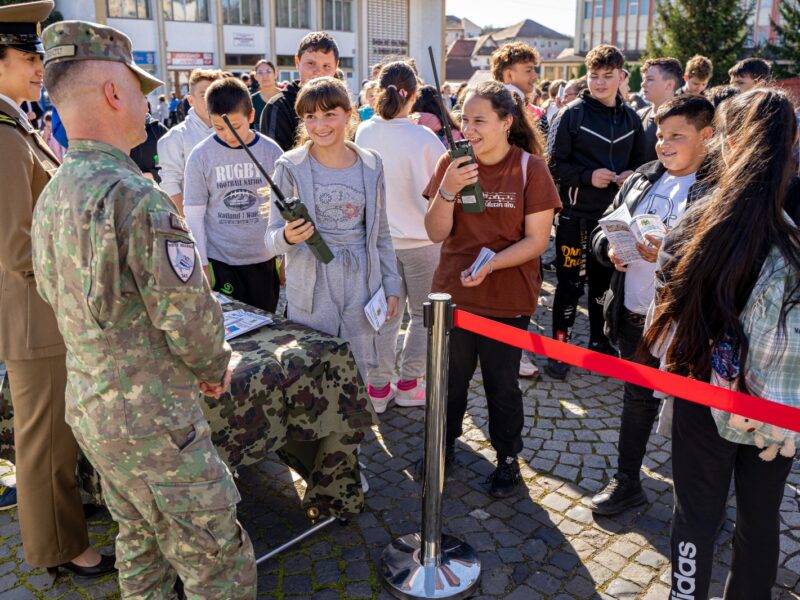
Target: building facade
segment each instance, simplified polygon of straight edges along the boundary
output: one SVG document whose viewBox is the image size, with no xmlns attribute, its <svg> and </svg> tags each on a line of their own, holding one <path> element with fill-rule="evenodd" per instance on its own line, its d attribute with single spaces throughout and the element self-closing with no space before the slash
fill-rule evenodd
<svg viewBox="0 0 800 600">
<path fill-rule="evenodd" d="M 470 39 L 480 37 L 482 28 L 466 18 L 462 18 L 451 15 L 446 15 L 445 45 L 449 48 L 455 41 L 463 39 Z"/>
<path fill-rule="evenodd" d="M 298 78 L 293 58 L 299 42 L 309 31 L 327 30 L 335 37 L 340 51 L 340 64 L 351 90 L 359 89 L 361 79 L 369 77 L 371 65 L 396 55 L 409 55 L 415 58 L 423 78 L 432 79 L 426 46 L 432 45 L 436 54 L 443 57 L 445 23 L 444 0 L 56 0 L 56 7 L 66 19 L 82 19 L 110 25 L 126 33 L 133 41 L 135 62 L 167 83 L 167 89 L 158 93 L 178 92 L 181 96 L 186 93 L 189 73 L 195 68 L 220 68 L 239 73 L 251 70 L 260 58 L 270 58 L 276 66 L 280 81 Z"/>
<path fill-rule="evenodd" d="M 629 60 L 636 61 L 646 48 L 648 31 L 653 24 L 655 9 L 655 0 L 577 0 L 576 21 L 576 32 L 574 42 L 574 50 L 576 54 L 584 54 L 599 44 L 612 44 L 624 51 Z M 752 33 L 746 45 L 751 48 L 770 42 L 777 42 L 777 36 L 770 24 L 771 20 L 779 22 L 780 18 L 779 9 L 780 0 L 754 0 L 755 8 L 750 24 Z"/>
</svg>

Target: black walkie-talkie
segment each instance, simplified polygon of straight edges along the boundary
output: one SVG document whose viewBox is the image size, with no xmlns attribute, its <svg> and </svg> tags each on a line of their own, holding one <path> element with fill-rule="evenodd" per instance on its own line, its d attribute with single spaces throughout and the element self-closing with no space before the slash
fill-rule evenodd
<svg viewBox="0 0 800 600">
<path fill-rule="evenodd" d="M 452 161 L 466 155 L 472 159 L 461 166 L 464 166 L 475 163 L 474 151 L 470 142 L 465 139 L 454 142 L 446 108 L 441 93 L 436 64 L 432 47 L 428 46 L 441 113 L 442 123 L 448 143 L 448 150 Z M 480 185 L 477 181 L 465 187 L 459 192 L 463 211 L 467 213 L 481 213 L 485 211 L 485 202 Z"/>
<path fill-rule="evenodd" d="M 238 134 L 225 113 L 221 118 L 254 164 L 264 177 L 273 193 L 273 200 L 283 218 L 288 222 L 303 219 L 314 226 L 315 230 L 311 237 L 305 241 L 311 251 L 318 260 L 326 264 L 332 261 L 334 257 L 330 249 L 322 237 L 309 215 L 307 208 L 298 197 L 294 197 L 287 200 L 282 192 L 274 183 L 267 172 Z"/>
</svg>

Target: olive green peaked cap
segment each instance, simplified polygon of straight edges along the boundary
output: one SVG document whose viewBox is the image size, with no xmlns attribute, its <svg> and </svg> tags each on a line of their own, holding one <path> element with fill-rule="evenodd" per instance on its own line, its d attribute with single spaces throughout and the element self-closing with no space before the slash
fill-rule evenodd
<svg viewBox="0 0 800 600">
<path fill-rule="evenodd" d="M 57 22 L 47 27 L 42 33 L 42 39 L 45 51 L 44 63 L 45 67 L 59 62 L 87 60 L 101 60 L 119 62 L 129 67 L 139 79 L 142 91 L 145 95 L 165 84 L 160 80 L 154 77 L 136 65 L 132 56 L 132 45 L 129 37 L 115 28 L 85 21 L 72 20 Z"/>
<path fill-rule="evenodd" d="M 39 1 L 17 4 L 0 7 L 0 45 L 8 46 L 27 53 L 44 54 L 44 49 L 39 36 L 41 32 L 40 23 L 48 17 L 53 8 L 54 4 L 52 0 L 39 0 Z"/>
</svg>

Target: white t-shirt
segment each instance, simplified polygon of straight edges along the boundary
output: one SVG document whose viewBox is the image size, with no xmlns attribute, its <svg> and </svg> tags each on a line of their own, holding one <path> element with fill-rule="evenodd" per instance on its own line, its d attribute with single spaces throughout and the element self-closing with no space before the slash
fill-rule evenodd
<svg viewBox="0 0 800 600">
<path fill-rule="evenodd" d="M 439 158 L 446 151 L 436 135 L 426 127 L 414 124 L 408 118 L 382 119 L 378 114 L 358 126 L 354 142 L 359 146 L 376 150 L 382 157 L 385 181 L 387 217 L 395 250 L 406 250 L 432 245 L 423 222 L 429 203 L 422 195 L 434 172 Z"/>
<path fill-rule="evenodd" d="M 647 214 L 657 214 L 668 228 L 672 228 L 685 211 L 688 193 L 696 178 L 696 173 L 680 177 L 664 173 L 660 179 L 656 182 L 643 200 L 637 206 L 632 216 Z M 652 263 L 639 259 L 627 265 L 625 284 L 624 306 L 631 312 L 641 315 L 646 315 L 655 293 L 654 279 L 657 267 L 656 263 Z"/>
</svg>

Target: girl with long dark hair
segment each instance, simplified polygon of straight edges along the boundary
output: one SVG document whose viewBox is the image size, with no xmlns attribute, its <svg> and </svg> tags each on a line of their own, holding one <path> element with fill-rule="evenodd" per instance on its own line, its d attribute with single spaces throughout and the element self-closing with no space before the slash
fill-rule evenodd
<svg viewBox="0 0 800 600">
<path fill-rule="evenodd" d="M 781 91 L 760 89 L 735 97 L 719 107 L 716 120 L 719 181 L 715 190 L 686 214 L 678 226 L 667 235 L 659 259 L 661 270 L 653 320 L 644 337 L 644 344 L 661 354 L 666 370 L 705 381 L 725 379 L 747 393 L 749 357 L 762 349 L 751 346 L 741 318 L 771 248 L 779 250 L 789 269 L 800 274 L 800 231 L 785 213 L 796 213 L 797 191 L 796 164 L 791 151 L 798 135 L 791 102 Z M 768 600 L 776 577 L 779 552 L 779 509 L 793 458 L 780 455 L 766 462 L 759 454 L 763 451 L 705 406 L 677 398 L 673 402 L 672 433 L 675 506 L 672 533 L 672 598 L 707 598 L 716 533 L 724 514 L 731 478 L 735 481 L 737 507 L 731 569 L 725 588 L 724 600 Z M 795 285 L 784 300 L 781 318 L 784 324 L 788 311 L 796 310 L 799 291 Z"/>
<path fill-rule="evenodd" d="M 433 291 L 449 293 L 460 308 L 526 331 L 537 302 L 541 283 L 539 258 L 547 247 L 554 212 L 562 206 L 544 158 L 541 133 L 530 122 L 524 102 L 498 82 L 490 80 L 467 92 L 462 118 L 464 134 L 472 145 L 476 161 L 471 165 L 467 156 L 451 160 L 449 154 L 443 155 L 424 194 L 431 201 L 424 221 L 431 242 L 443 242 L 440 261 L 433 278 Z M 497 453 L 498 467 L 489 479 L 489 493 L 496 497 L 509 496 L 518 488 L 520 477 L 517 455 L 522 449 L 523 406 L 517 377 L 522 350 L 460 329 L 451 331 L 446 432 L 446 465 L 452 465 L 455 460 L 455 442 L 462 432 L 462 423 L 466 410 L 469 384 L 480 358 L 488 407 L 490 440 Z M 480 182 L 486 205 L 486 212 L 468 214 L 462 210 L 459 191 L 476 180 Z M 473 276 L 469 268 L 484 246 L 497 254 Z"/>
</svg>

